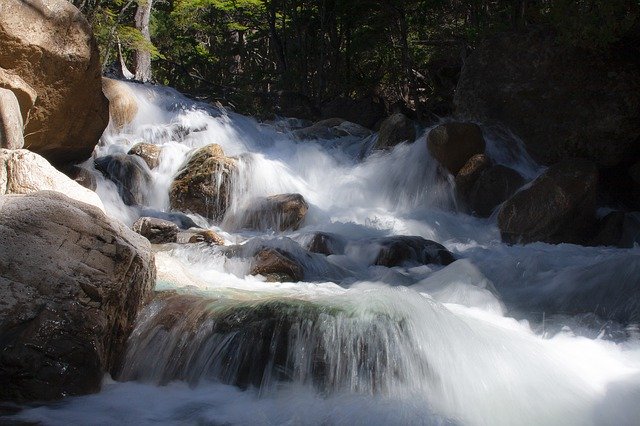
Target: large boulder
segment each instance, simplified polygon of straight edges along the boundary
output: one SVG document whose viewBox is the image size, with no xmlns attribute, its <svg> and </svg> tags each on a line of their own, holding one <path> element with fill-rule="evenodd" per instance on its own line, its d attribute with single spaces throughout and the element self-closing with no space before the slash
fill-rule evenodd
<svg viewBox="0 0 640 426">
<path fill-rule="evenodd" d="M 153 169 L 158 166 L 160 159 L 160 155 L 162 151 L 162 147 L 158 145 L 143 142 L 135 145 L 129 150 L 128 155 L 136 155 L 143 159 L 150 169 Z"/>
<path fill-rule="evenodd" d="M 299 194 L 281 194 L 259 199 L 243 213 L 239 227 L 248 229 L 265 230 L 271 229 L 283 232 L 289 230 L 295 230 L 299 228 L 304 220 L 309 207 L 303 196 Z"/>
<path fill-rule="evenodd" d="M 266 247 L 260 250 L 256 253 L 252 261 L 250 275 L 262 275 L 270 282 L 297 282 L 304 280 L 304 268 L 297 262 L 293 256 L 289 255 L 286 251 L 279 249 Z"/>
<path fill-rule="evenodd" d="M 138 111 L 138 105 L 134 94 L 124 82 L 104 77 L 102 79 L 102 91 L 109 101 L 109 114 L 111 127 L 118 131 L 122 130 L 125 126 L 131 123 L 135 117 Z"/>
<path fill-rule="evenodd" d="M 101 69 L 98 50 L 90 25 L 80 12 L 66 0 L 3 0 L 0 16 L 0 67 L 5 75 L 18 75 L 23 84 L 19 88 L 21 109 L 27 109 L 30 99 L 28 87 L 37 94 L 33 108 L 29 109 L 25 130 L 25 146 L 42 155 L 56 165 L 73 163 L 88 158 L 108 123 L 108 102 L 101 91 Z"/>
<path fill-rule="evenodd" d="M 216 144 L 211 144 L 197 150 L 189 159 L 186 164 L 177 174 L 170 188 L 170 200 L 171 208 L 180 211 L 194 213 L 219 222 L 223 219 L 230 201 L 232 177 L 237 168 L 236 161 L 232 158 L 226 157 L 221 147 Z"/>
<path fill-rule="evenodd" d="M 114 374 L 118 369 L 128 336 L 138 312 L 150 296 L 155 282 L 155 265 L 149 242 L 120 223 L 108 218 L 98 209 L 55 192 L 44 191 L 26 195 L 0 196 L 0 337 L 0 400 L 48 400 L 98 391 L 104 373 Z"/>
<path fill-rule="evenodd" d="M 455 257 L 442 245 L 436 242 L 417 236 L 393 236 L 389 237 L 376 239 L 371 241 L 371 243 L 377 245 L 379 249 L 374 264 L 389 267 L 400 266 L 407 264 L 430 264 L 447 265 L 455 261 Z"/>
<path fill-rule="evenodd" d="M 27 194 L 44 190 L 50 190 L 59 192 L 79 201 L 95 206 L 104 212 L 104 207 L 98 195 L 94 192 L 84 187 L 57 170 L 42 157 L 28 150 L 14 150 L 0 149 L 0 195 L 9 194 Z"/>
<path fill-rule="evenodd" d="M 24 146 L 23 125 L 23 121 L 19 104 L 17 98 L 13 92 L 7 89 L 0 88 L 0 148 L 15 149 L 19 149 Z"/>
<path fill-rule="evenodd" d="M 380 128 L 377 141 L 374 148 L 377 149 L 388 149 L 393 147 L 402 142 L 413 142 L 416 137 L 416 132 L 414 122 L 400 112 L 392 115 L 383 121 Z"/>
<path fill-rule="evenodd" d="M 521 190 L 503 204 L 498 214 L 498 224 L 503 241 L 511 244 L 516 243 L 524 244 L 537 241 L 552 243 L 585 243 L 595 224 L 595 215 L 598 174 L 595 164 L 587 160 L 574 159 L 565 161 L 550 167 L 527 187 Z"/>
<path fill-rule="evenodd" d="M 495 208 L 510 197 L 525 183 L 525 179 L 516 171 L 508 167 L 501 165 L 494 165 L 481 173 L 470 192 L 467 200 L 470 210 L 475 214 L 481 217 L 489 217 Z"/>
<path fill-rule="evenodd" d="M 485 143 L 482 131 L 479 126 L 473 123 L 461 122 L 451 122 L 437 126 L 430 131 L 427 138 L 427 146 L 429 151 L 434 158 L 454 176 L 460 171 L 470 158 L 475 155 L 484 153 L 485 149 Z"/>
<path fill-rule="evenodd" d="M 474 120 L 504 124 L 522 138 L 528 150 L 538 161 L 548 165 L 564 159 L 578 157 L 590 159 L 601 166 L 613 166 L 628 159 L 629 154 L 638 154 L 638 140 L 640 136 L 640 91 L 637 86 L 640 79 L 640 66 L 634 56 L 626 57 L 605 49 L 589 52 L 562 44 L 549 31 L 542 29 L 520 34 L 509 33 L 494 37 L 481 44 L 465 62 L 455 96 L 456 111 L 460 115 Z"/>
<path fill-rule="evenodd" d="M 114 182 L 123 201 L 127 205 L 144 205 L 148 204 L 148 195 L 153 179 L 145 162 L 138 156 L 119 153 L 97 158 L 94 161 L 95 168 L 102 173 L 104 177 Z"/>
<path fill-rule="evenodd" d="M 377 124 L 383 120 L 386 115 L 386 106 L 384 100 L 377 96 L 366 96 L 356 100 L 348 98 L 337 98 L 326 103 L 321 106 L 321 118 L 325 119 L 333 117 L 340 117 L 351 122 L 358 124 L 369 129 L 373 129 Z"/>
</svg>

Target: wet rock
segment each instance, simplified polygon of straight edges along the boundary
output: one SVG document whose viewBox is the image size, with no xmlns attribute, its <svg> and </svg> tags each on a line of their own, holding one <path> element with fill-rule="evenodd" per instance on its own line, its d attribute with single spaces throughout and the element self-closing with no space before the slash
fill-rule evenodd
<svg viewBox="0 0 640 426">
<path fill-rule="evenodd" d="M 521 137 L 530 153 L 537 161 L 547 165 L 571 158 L 586 158 L 606 168 L 631 160 L 630 155 L 638 155 L 637 142 L 640 137 L 640 93 L 635 82 L 640 81 L 640 67 L 635 54 L 623 55 L 618 48 L 588 51 L 576 48 L 559 40 L 544 27 L 520 33 L 507 32 L 493 37 L 480 44 L 465 62 L 455 96 L 456 111 L 459 115 L 486 123 L 492 122 L 505 125 Z"/>
<path fill-rule="evenodd" d="M 527 187 L 517 193 L 503 204 L 498 215 L 498 224 L 503 241 L 510 244 L 519 243 L 524 244 L 536 241 L 540 241 L 557 244 L 563 242 L 580 244 L 585 242 L 595 223 L 596 192 L 598 179 L 598 173 L 594 164 L 587 160 L 574 159 L 562 162 L 550 167 Z"/>
<path fill-rule="evenodd" d="M 492 163 L 490 159 L 484 154 L 476 154 L 469 159 L 455 177 L 456 192 L 458 196 L 464 203 L 468 203 L 469 194 L 470 194 L 476 182 L 483 172 L 491 167 Z"/>
<path fill-rule="evenodd" d="M 211 144 L 197 150 L 189 159 L 186 165 L 179 171 L 170 188 L 170 199 L 171 209 L 198 214 L 207 218 L 220 222 L 224 216 L 228 207 L 233 174 L 237 168 L 235 160 L 225 156 L 221 147 L 216 144 Z"/>
<path fill-rule="evenodd" d="M 430 131 L 427 138 L 427 146 L 432 156 L 453 175 L 457 174 L 469 160 L 473 155 L 485 153 L 485 143 L 482 131 L 479 126 L 473 123 L 457 122 L 452 122 L 437 126 Z"/>
<path fill-rule="evenodd" d="M 92 191 L 95 191 L 97 187 L 96 175 L 89 170 L 83 167 L 79 166 L 74 166 L 71 170 L 70 176 L 74 179 L 73 180 L 82 186 Z"/>
<path fill-rule="evenodd" d="M 294 137 L 300 140 L 327 139 L 333 139 L 348 136 L 353 136 L 363 138 L 371 135 L 371 131 L 359 125 L 340 118 L 330 118 L 314 123 L 313 125 L 300 129 L 295 130 L 292 132 Z"/>
<path fill-rule="evenodd" d="M 624 248 L 631 248 L 636 245 L 640 245 L 640 213 L 636 212 L 631 213 L 627 213 L 619 211 L 615 211 L 606 215 L 598 224 L 598 232 L 589 245 L 600 246 L 612 246 Z"/>
<path fill-rule="evenodd" d="M 250 273 L 252 275 L 262 275 L 270 282 L 297 282 L 304 280 L 304 272 L 303 268 L 293 257 L 289 255 L 283 250 L 275 248 L 263 248 L 256 253 L 252 262 Z"/>
<path fill-rule="evenodd" d="M 198 225 L 188 216 L 182 213 L 176 212 L 164 212 L 152 209 L 145 208 L 140 210 L 140 216 L 151 217 L 169 221 L 175 224 L 181 229 L 198 228 Z"/>
<path fill-rule="evenodd" d="M 280 194 L 257 200 L 254 205 L 250 206 L 242 216 L 240 228 L 263 230 L 271 229 L 283 232 L 289 230 L 295 230 L 299 228 L 304 220 L 309 207 L 301 194 Z"/>
<path fill-rule="evenodd" d="M 210 230 L 195 230 L 184 233 L 179 242 L 182 242 L 182 237 L 188 243 L 205 243 L 211 245 L 217 245 L 222 246 L 225 244 L 225 240 L 219 235 L 215 232 Z"/>
<path fill-rule="evenodd" d="M 327 255 L 340 254 L 344 254 L 345 242 L 337 235 L 324 232 L 316 232 L 310 236 L 308 243 L 305 245 L 307 250 L 311 252 Z"/>
<path fill-rule="evenodd" d="M 377 124 L 383 120 L 386 115 L 386 106 L 384 100 L 378 96 L 366 96 L 357 100 L 346 98 L 338 98 L 325 103 L 321 107 L 321 117 L 324 119 L 334 117 L 339 117 L 369 129 L 373 129 Z"/>
<path fill-rule="evenodd" d="M 23 121 L 18 101 L 13 92 L 7 89 L 0 88 L 0 148 L 13 149 L 20 149 L 24 146 L 23 125 Z"/>
<path fill-rule="evenodd" d="M 131 148 L 128 153 L 130 155 L 136 155 L 143 159 L 150 169 L 153 169 L 158 166 L 162 147 L 154 144 L 146 143 L 138 143 Z"/>
<path fill-rule="evenodd" d="M 156 244 L 172 243 L 177 241 L 177 235 L 179 230 L 178 226 L 172 222 L 156 218 L 146 217 L 141 217 L 132 226 L 133 231 L 147 238 L 151 243 Z"/>
<path fill-rule="evenodd" d="M 38 153 L 57 166 L 79 162 L 89 157 L 108 123 L 108 102 L 102 92 L 101 67 L 98 48 L 90 25 L 80 12 L 66 0 L 42 0 L 27 2 L 20 0 L 3 0 L 0 16 L 0 67 L 5 75 L 19 76 L 22 83 L 18 98 L 24 113 L 32 97 L 24 87 L 30 88 L 37 95 L 33 108 L 29 109 L 29 117 L 24 130 L 25 146 Z M 64 33 L 64 44 L 59 40 Z M 18 80 L 13 78 L 12 86 Z"/>
<path fill-rule="evenodd" d="M 389 149 L 403 142 L 407 142 L 412 143 L 416 137 L 416 133 L 415 126 L 412 120 L 411 120 L 403 114 L 399 113 L 392 115 L 383 121 L 378 134 L 378 138 L 373 149 Z"/>
<path fill-rule="evenodd" d="M 455 256 L 439 243 L 417 236 L 395 236 L 372 240 L 372 243 L 380 246 L 378 254 L 375 260 L 374 264 L 388 267 L 399 266 L 409 263 L 420 264 L 432 264 L 447 265 L 455 261 Z"/>
<path fill-rule="evenodd" d="M 12 150 L 0 149 L 0 194 L 27 194 L 44 190 L 50 190 L 59 192 L 79 201 L 95 206 L 104 212 L 104 207 L 98 195 L 94 192 L 83 187 L 62 173 L 57 170 L 42 157 L 28 150 Z"/>
<path fill-rule="evenodd" d="M 525 182 L 524 178 L 516 171 L 503 165 L 495 165 L 482 172 L 480 176 L 475 183 L 469 195 L 468 202 L 470 208 L 473 213 L 481 217 L 489 217 L 495 208 L 514 194 Z"/>
<path fill-rule="evenodd" d="M 155 280 L 155 265 L 149 242 L 117 221 L 111 220 L 98 209 L 55 192 L 43 191 L 32 194 L 0 196 L 0 271 L 0 354 L 0 400 L 47 400 L 99 391 L 103 374 L 116 372 L 125 349 L 125 343 L 138 312 L 151 295 Z"/>
<path fill-rule="evenodd" d="M 138 107 L 136 99 L 130 88 L 123 82 L 104 77 L 102 79 L 102 91 L 109 101 L 109 111 L 110 123 L 114 130 L 121 131 L 124 127 L 132 122 L 138 111 Z"/>
<path fill-rule="evenodd" d="M 153 179 L 145 162 L 140 157 L 124 154 L 115 154 L 97 158 L 94 161 L 95 168 L 103 174 L 108 179 L 115 183 L 118 189 L 119 194 L 126 205 L 146 205 L 148 201 L 147 196 L 148 191 L 152 184 Z"/>
</svg>

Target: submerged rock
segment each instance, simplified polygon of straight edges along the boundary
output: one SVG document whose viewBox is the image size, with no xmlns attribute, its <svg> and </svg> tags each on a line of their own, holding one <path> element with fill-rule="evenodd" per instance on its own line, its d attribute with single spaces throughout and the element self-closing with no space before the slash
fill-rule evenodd
<svg viewBox="0 0 640 426">
<path fill-rule="evenodd" d="M 262 275 L 270 282 L 296 282 L 304 280 L 304 269 L 296 260 L 285 251 L 281 249 L 265 247 L 257 252 L 253 259 L 250 272 L 251 275 Z"/>
<path fill-rule="evenodd" d="M 110 123 L 114 130 L 121 131 L 124 127 L 132 122 L 138 111 L 138 107 L 136 99 L 130 88 L 123 82 L 104 77 L 102 79 L 102 88 L 104 95 L 109 99 L 109 109 Z"/>
<path fill-rule="evenodd" d="M 24 146 L 23 125 L 23 120 L 17 98 L 11 90 L 0 88 L 0 148 L 13 149 L 20 149 Z"/>
<path fill-rule="evenodd" d="M 586 160 L 575 159 L 562 162 L 550 167 L 527 187 L 517 193 L 503 204 L 498 215 L 498 224 L 503 241 L 510 244 L 519 243 L 523 244 L 539 241 L 557 244 L 562 242 L 575 243 L 585 243 L 595 223 L 596 194 L 598 178 L 598 173 L 594 164 Z"/>
<path fill-rule="evenodd" d="M 259 230 L 266 230 L 270 229 L 282 232 L 289 230 L 295 230 L 299 228 L 304 220 L 309 207 L 301 194 L 279 194 L 258 200 L 244 212 L 240 221 L 240 228 L 254 229 Z"/>
<path fill-rule="evenodd" d="M 143 159 L 150 169 L 153 169 L 158 166 L 162 147 L 158 145 L 147 143 L 138 143 L 131 148 L 128 153 L 130 155 L 136 155 Z"/>
<path fill-rule="evenodd" d="M 373 149 L 389 149 L 403 142 L 407 142 L 412 143 L 416 137 L 415 123 L 403 114 L 397 112 L 386 119 L 382 123 L 378 134 L 378 138 Z"/>
<path fill-rule="evenodd" d="M 115 183 L 119 194 L 126 205 L 144 205 L 148 204 L 148 192 L 151 186 L 153 179 L 146 164 L 140 157 L 123 154 L 115 154 L 97 158 L 93 161 L 97 170 L 101 172 L 105 177 Z"/>
<path fill-rule="evenodd" d="M 0 16 L 0 67 L 5 75 L 19 76 L 20 84 L 16 85 L 17 79 L 13 78 L 8 83 L 10 89 L 21 88 L 15 92 L 23 110 L 29 110 L 29 117 L 24 130 L 25 144 L 29 149 L 42 155 L 55 165 L 77 163 L 89 157 L 108 123 L 108 102 L 102 92 L 100 57 L 91 27 L 79 10 L 66 0 L 42 0 L 26 2 L 21 0 L 3 0 Z M 32 98 L 30 92 L 36 93 L 34 107 L 29 109 L 28 104 Z M 62 34 L 65 42 L 60 42 Z M 6 79 L 2 87 L 7 87 Z"/>
<path fill-rule="evenodd" d="M 147 238 L 151 243 L 156 244 L 172 243 L 177 241 L 177 237 L 179 229 L 177 225 L 169 221 L 161 219 L 148 217 L 141 217 L 132 226 L 133 231 Z"/>
<path fill-rule="evenodd" d="M 481 217 L 489 217 L 495 208 L 514 194 L 525 182 L 524 178 L 516 171 L 503 165 L 494 165 L 481 173 L 470 192 L 468 198 L 468 204 L 472 212 Z"/>
<path fill-rule="evenodd" d="M 125 343 L 139 310 L 151 295 L 155 280 L 155 265 L 148 241 L 116 221 L 109 219 L 98 209 L 55 192 L 43 191 L 32 194 L 0 196 L 0 325 L 0 399 L 21 401 L 48 400 L 98 391 L 104 373 L 115 374 L 124 351 Z"/>
<path fill-rule="evenodd" d="M 417 236 L 393 236 L 372 240 L 371 243 L 379 245 L 379 251 L 375 260 L 374 264 L 388 267 L 399 266 L 409 263 L 420 264 L 432 264 L 447 265 L 455 261 L 455 257 L 442 245 L 436 242 Z"/>
<path fill-rule="evenodd" d="M 434 158 L 453 175 L 457 174 L 469 160 L 473 155 L 485 153 L 485 141 L 480 127 L 474 123 L 462 122 L 452 122 L 437 126 L 430 131 L 427 138 L 427 146 L 429 151 Z"/>
<path fill-rule="evenodd" d="M 232 176 L 237 167 L 235 160 L 225 156 L 221 147 L 216 144 L 211 144 L 197 150 L 193 153 L 184 167 L 179 171 L 170 188 L 170 203 L 172 209 L 198 214 L 218 222 L 222 220 L 229 204 L 232 181 Z"/>
</svg>

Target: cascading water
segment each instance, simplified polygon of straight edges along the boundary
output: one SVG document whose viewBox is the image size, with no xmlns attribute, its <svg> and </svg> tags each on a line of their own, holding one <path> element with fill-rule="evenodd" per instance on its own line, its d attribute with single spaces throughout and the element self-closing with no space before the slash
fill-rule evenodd
<svg viewBox="0 0 640 426">
<path fill-rule="evenodd" d="M 346 136 L 329 140 L 295 140 L 285 123 L 258 124 L 253 119 L 191 101 L 171 89 L 131 85 L 140 109 L 134 121 L 121 132 L 109 127 L 95 153 L 97 157 L 125 152 L 142 140 L 162 146 L 159 166 L 151 170 L 151 184 L 144 189 L 148 206 L 126 206 L 112 182 L 97 175 L 97 191 L 111 215 L 131 225 L 146 209 L 169 211 L 169 186 L 192 150 L 215 142 L 238 161 L 226 218 L 216 226 L 201 217 L 190 216 L 199 225 L 212 228 L 226 239 L 226 248 L 195 244 L 160 246 L 156 254 L 159 295 L 141 314 L 130 340 L 118 381 L 107 381 L 101 394 L 67 399 L 60 404 L 24 410 L 18 419 L 53 424 L 84 422 L 90 416 L 92 424 L 409 424 L 531 425 L 554 424 L 640 425 L 640 249 L 597 248 L 537 243 L 524 246 L 502 245 L 494 219 L 479 219 L 457 212 L 451 178 L 442 174 L 427 152 L 424 133 L 416 142 L 362 157 L 377 137 Z M 283 193 L 301 193 L 310 206 L 302 229 L 283 233 L 236 230 L 237 220 L 252 199 Z M 442 243 L 459 259 L 446 267 L 430 265 L 372 266 L 375 255 L 372 240 L 391 235 L 416 235 Z M 248 256 L 229 256 L 227 250 L 252 253 L 264 246 L 286 251 L 304 267 L 305 283 L 273 283 L 249 274 L 251 266 Z M 487 155 L 531 178 L 541 171 L 514 139 L 497 134 L 488 138 Z M 335 237 L 335 255 L 311 254 L 303 248 L 317 230 Z"/>
</svg>

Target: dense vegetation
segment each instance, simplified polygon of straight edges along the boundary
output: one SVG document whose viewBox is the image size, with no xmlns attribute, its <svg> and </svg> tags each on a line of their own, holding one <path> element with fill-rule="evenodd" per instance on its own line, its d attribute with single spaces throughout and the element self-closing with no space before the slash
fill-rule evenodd
<svg viewBox="0 0 640 426">
<path fill-rule="evenodd" d="M 375 93 L 392 102 L 399 101 L 420 113 L 427 110 L 446 113 L 461 64 L 475 44 L 497 32 L 544 25 L 559 35 L 559 39 L 578 48 L 603 49 L 620 42 L 637 31 L 640 14 L 640 2 L 636 0 L 377 0 L 70 0 L 86 15 L 94 27 L 105 68 L 117 62 L 120 51 L 124 62 L 134 69 L 139 61 L 138 52 L 146 52 L 153 60 L 153 80 L 193 94 L 230 102 L 248 113 L 261 109 L 256 100 L 281 89 L 306 94 L 317 104 L 339 96 L 354 97 Z M 144 6 L 152 6 L 148 41 L 144 27 Z"/>
</svg>

